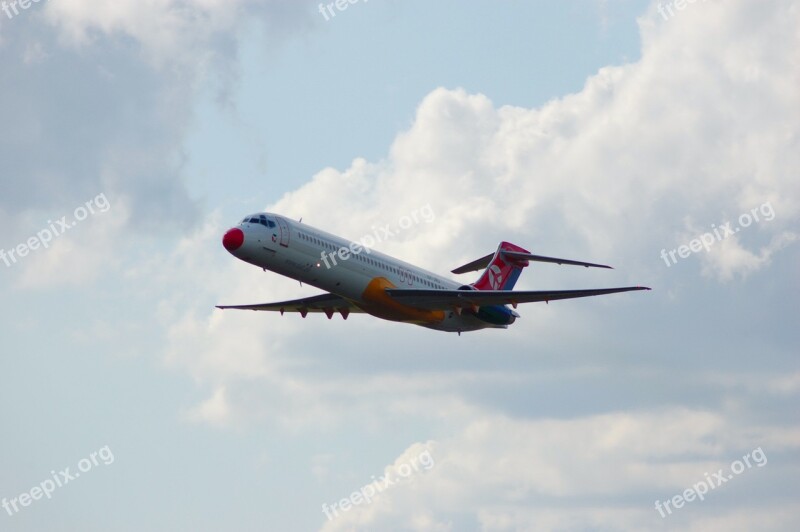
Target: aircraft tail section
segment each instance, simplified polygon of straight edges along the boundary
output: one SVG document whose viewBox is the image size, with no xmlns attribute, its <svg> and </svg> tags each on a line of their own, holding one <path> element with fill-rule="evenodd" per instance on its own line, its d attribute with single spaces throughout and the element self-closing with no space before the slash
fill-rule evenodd
<svg viewBox="0 0 800 532">
<path fill-rule="evenodd" d="M 516 253 L 522 256 L 529 255 L 528 251 L 514 244 L 505 241 L 500 243 L 487 268 L 476 282 L 471 285 L 480 290 L 512 290 L 523 268 L 529 265 L 528 260 L 510 255 Z"/>
</svg>

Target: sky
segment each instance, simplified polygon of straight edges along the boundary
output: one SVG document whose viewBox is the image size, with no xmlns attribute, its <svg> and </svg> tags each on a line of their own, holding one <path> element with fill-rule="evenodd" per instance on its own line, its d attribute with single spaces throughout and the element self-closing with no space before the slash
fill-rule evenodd
<svg viewBox="0 0 800 532">
<path fill-rule="evenodd" d="M 800 528 L 799 301 L 800 227 L 800 3 L 791 0 L 490 2 L 360 0 L 327 4 L 297 0 L 49 0 L 0 10 L 0 425 L 0 530 L 243 530 L 486 530 L 790 530 Z M 221 246 L 222 233 L 252 211 L 276 212 L 355 241 L 422 208 L 435 215 L 375 245 L 376 249 L 441 274 L 494 250 L 503 239 L 544 255 L 611 264 L 614 271 L 535 264 L 523 271 L 517 290 L 650 286 L 652 291 L 520 306 L 521 318 L 509 328 L 453 335 L 357 314 L 344 320 L 217 310 L 215 304 L 254 303 L 313 296 L 320 291 L 238 261 Z M 451 277 L 472 283 L 478 273 Z"/>
</svg>

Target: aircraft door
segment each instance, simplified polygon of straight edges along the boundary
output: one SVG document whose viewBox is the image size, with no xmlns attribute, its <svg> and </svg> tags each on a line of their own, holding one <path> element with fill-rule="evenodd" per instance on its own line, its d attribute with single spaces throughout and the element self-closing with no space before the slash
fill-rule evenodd
<svg viewBox="0 0 800 532">
<path fill-rule="evenodd" d="M 288 247 L 289 241 L 290 232 L 289 227 L 285 220 L 281 217 L 275 216 L 276 220 L 278 224 L 280 231 L 280 245 L 284 247 Z"/>
</svg>

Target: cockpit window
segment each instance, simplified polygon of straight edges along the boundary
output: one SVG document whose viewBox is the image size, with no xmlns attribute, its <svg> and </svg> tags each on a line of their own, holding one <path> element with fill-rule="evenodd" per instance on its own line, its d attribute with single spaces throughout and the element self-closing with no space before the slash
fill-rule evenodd
<svg viewBox="0 0 800 532">
<path fill-rule="evenodd" d="M 273 221 L 269 219 L 264 215 L 252 215 L 244 218 L 241 223 L 250 223 L 259 224 L 269 228 L 274 228 L 278 225 Z"/>
</svg>

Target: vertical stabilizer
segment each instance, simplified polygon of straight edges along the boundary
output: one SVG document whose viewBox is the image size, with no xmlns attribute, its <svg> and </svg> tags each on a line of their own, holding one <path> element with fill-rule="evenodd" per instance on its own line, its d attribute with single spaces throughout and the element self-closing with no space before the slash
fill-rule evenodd
<svg viewBox="0 0 800 532">
<path fill-rule="evenodd" d="M 509 251 L 528 254 L 528 251 L 514 244 L 505 241 L 500 243 L 489 265 L 480 277 L 473 285 L 477 290 L 512 290 L 518 279 L 522 269 L 528 265 L 528 260 L 514 258 L 504 255 L 502 251 Z"/>
</svg>

